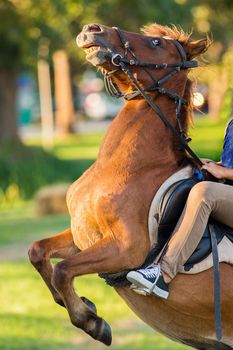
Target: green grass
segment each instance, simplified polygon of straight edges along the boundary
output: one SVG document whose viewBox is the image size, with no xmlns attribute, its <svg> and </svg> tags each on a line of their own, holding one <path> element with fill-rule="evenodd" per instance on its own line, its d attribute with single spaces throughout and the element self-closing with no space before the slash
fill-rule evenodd
<svg viewBox="0 0 233 350">
<path fill-rule="evenodd" d="M 47 216 L 42 218 L 37 216 L 35 213 L 34 202 L 23 202 L 20 207 L 13 209 L 0 211 L 0 248 L 7 245 L 28 244 L 35 240 L 41 239 L 48 236 L 53 235 L 69 227 L 70 223 L 69 217 L 66 215 L 61 215 Z"/>
<path fill-rule="evenodd" d="M 52 155 L 64 160 L 77 160 L 77 159 L 81 160 L 85 159 L 86 160 L 94 160 L 98 154 L 99 146 L 104 136 L 104 132 L 100 132 L 96 133 L 90 133 L 73 135 L 65 138 L 59 139 L 60 138 L 55 139 L 54 147 L 52 151 L 50 152 Z M 31 146 L 40 146 L 42 140 L 30 140 L 26 142 L 26 145 Z"/>
<path fill-rule="evenodd" d="M 53 152 L 58 158 L 65 159 L 95 159 L 98 153 L 99 147 L 104 135 L 103 131 L 98 133 L 83 134 L 77 136 L 73 136 L 65 141 L 61 141 L 57 140 Z"/>
<path fill-rule="evenodd" d="M 190 144 L 191 148 L 196 151 L 199 156 L 205 158 L 209 158 L 218 161 L 220 157 L 222 150 L 224 135 L 226 125 L 226 121 L 221 120 L 219 123 L 212 122 L 205 117 L 201 117 L 195 120 L 194 128 L 190 128 L 190 134 L 193 140 Z"/>
</svg>

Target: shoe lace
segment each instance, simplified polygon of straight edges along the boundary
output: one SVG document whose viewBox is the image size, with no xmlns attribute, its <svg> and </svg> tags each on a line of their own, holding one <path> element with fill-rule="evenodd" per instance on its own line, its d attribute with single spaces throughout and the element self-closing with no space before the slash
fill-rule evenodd
<svg viewBox="0 0 233 350">
<path fill-rule="evenodd" d="M 147 278 L 151 278 L 158 277 L 160 272 L 160 270 L 158 266 L 154 267 L 151 267 L 144 270 L 143 273 Z"/>
</svg>

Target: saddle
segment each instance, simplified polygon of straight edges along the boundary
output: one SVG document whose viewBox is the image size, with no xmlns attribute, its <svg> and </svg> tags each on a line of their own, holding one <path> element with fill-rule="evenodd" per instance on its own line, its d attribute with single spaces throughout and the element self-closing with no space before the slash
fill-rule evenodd
<svg viewBox="0 0 233 350">
<path fill-rule="evenodd" d="M 159 208 L 158 242 L 157 251 L 162 249 L 170 238 L 173 231 L 181 215 L 188 197 L 189 193 L 193 186 L 199 182 L 198 178 L 194 174 L 192 177 L 178 181 L 170 186 L 165 192 L 161 198 Z M 210 232 L 215 232 L 218 245 L 222 240 L 225 235 L 233 244 L 233 229 L 211 218 L 210 218 L 204 232 L 201 240 L 196 249 L 185 264 L 183 269 L 188 272 L 193 266 L 206 258 L 212 251 Z"/>
</svg>

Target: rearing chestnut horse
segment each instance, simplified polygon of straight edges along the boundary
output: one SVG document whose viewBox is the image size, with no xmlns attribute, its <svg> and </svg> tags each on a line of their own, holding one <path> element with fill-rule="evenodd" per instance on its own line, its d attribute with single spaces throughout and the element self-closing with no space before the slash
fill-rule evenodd
<svg viewBox="0 0 233 350">
<path fill-rule="evenodd" d="M 96 162 L 76 181 L 72 184 L 67 194 L 67 202 L 71 219 L 71 227 L 55 236 L 34 243 L 29 252 L 30 260 L 41 275 L 51 292 L 56 302 L 66 307 L 73 325 L 82 329 L 94 338 L 110 346 L 111 341 L 111 330 L 107 323 L 97 315 L 96 307 L 87 299 L 78 297 L 72 284 L 74 278 L 85 274 L 100 273 L 112 273 L 138 267 L 143 263 L 150 249 L 148 229 L 148 215 L 151 202 L 157 190 L 169 176 L 184 167 L 186 156 L 185 152 L 181 151 L 173 135 L 143 98 L 139 94 L 128 101 L 112 123 L 101 146 Z M 153 296 L 147 297 L 138 295 L 128 288 L 116 288 L 119 294 L 139 317 L 155 329 L 173 339 L 198 349 L 233 349 L 233 282 L 233 268 L 229 265 L 221 263 L 222 293 L 223 338 L 220 343 L 215 340 L 213 297 L 213 273 L 211 269 L 196 275 L 178 275 L 171 284 L 169 297 L 166 301 Z M 141 87 L 145 88 L 160 80 L 164 75 L 172 71 L 171 65 L 181 61 L 181 55 L 173 41 L 178 41 L 189 60 L 205 51 L 209 44 L 207 39 L 194 41 L 182 31 L 175 27 L 169 28 L 154 24 L 144 27 L 144 35 L 122 31 L 128 47 L 123 47 L 121 38 L 116 29 L 100 25 L 92 24 L 84 27 L 77 39 L 78 46 L 86 51 L 88 61 L 101 69 L 105 75 L 111 72 L 115 89 L 129 96 L 135 91 L 135 87 L 127 76 L 112 63 L 110 52 L 117 52 L 123 57 L 128 49 L 129 59 L 158 64 L 158 70 L 151 66 L 144 69 L 137 65 L 130 66 L 130 71 Z M 191 102 L 191 83 L 187 76 L 188 68 L 179 71 L 162 84 L 166 89 Z M 178 129 L 176 118 L 176 105 L 173 99 L 158 92 L 151 92 L 150 96 L 175 129 Z M 186 131 L 191 110 L 191 104 L 181 107 L 182 126 Z M 63 258 L 53 269 L 49 258 Z"/>
</svg>

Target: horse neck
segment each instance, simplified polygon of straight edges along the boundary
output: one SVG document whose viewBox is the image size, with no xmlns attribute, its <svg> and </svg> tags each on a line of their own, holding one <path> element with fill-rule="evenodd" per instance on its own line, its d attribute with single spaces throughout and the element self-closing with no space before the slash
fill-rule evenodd
<svg viewBox="0 0 233 350">
<path fill-rule="evenodd" d="M 154 112 L 144 99 L 140 99 L 128 101 L 111 125 L 105 137 L 101 147 L 97 161 L 102 164 L 116 164 L 118 171 L 126 171 L 129 173 L 135 173 L 147 169 L 159 170 L 160 174 L 162 170 L 167 173 L 171 173 L 177 170 L 184 157 L 184 152 L 178 151 L 174 141 L 174 137 L 155 112 Z M 166 116 L 169 121 L 175 126 L 175 105 L 174 101 L 170 101 L 166 96 L 158 96 L 156 103 Z"/>
</svg>

